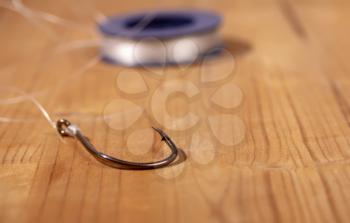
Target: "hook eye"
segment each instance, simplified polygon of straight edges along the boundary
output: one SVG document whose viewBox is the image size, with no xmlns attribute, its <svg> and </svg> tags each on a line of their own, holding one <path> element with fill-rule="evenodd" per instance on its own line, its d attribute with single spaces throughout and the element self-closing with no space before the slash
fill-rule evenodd
<svg viewBox="0 0 350 223">
<path fill-rule="evenodd" d="M 68 129 L 68 128 L 71 124 L 68 120 L 64 119 L 61 119 L 56 122 L 56 126 L 57 130 L 62 137 L 72 136 L 72 135 Z"/>
</svg>

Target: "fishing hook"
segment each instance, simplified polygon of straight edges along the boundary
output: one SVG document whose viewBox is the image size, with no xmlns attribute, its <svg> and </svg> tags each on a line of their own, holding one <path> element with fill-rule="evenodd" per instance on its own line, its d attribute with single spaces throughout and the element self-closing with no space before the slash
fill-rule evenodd
<svg viewBox="0 0 350 223">
<path fill-rule="evenodd" d="M 165 142 L 171 150 L 171 154 L 167 157 L 161 160 L 152 162 L 133 162 L 119 159 L 98 151 L 91 143 L 88 138 L 84 136 L 78 127 L 72 124 L 66 119 L 59 119 L 56 123 L 57 130 L 62 137 L 72 137 L 77 139 L 84 146 L 87 151 L 91 154 L 99 161 L 105 164 L 113 167 L 129 169 L 136 169 L 140 170 L 160 168 L 168 165 L 173 162 L 176 158 L 178 154 L 179 149 L 177 147 L 167 134 L 163 131 L 161 129 L 152 127 L 161 137 L 161 140 Z"/>
</svg>

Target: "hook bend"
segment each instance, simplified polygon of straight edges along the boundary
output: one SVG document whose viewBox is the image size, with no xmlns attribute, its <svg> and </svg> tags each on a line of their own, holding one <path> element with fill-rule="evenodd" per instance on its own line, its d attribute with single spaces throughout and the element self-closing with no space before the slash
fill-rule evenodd
<svg viewBox="0 0 350 223">
<path fill-rule="evenodd" d="M 150 162 L 133 162 L 120 159 L 111 156 L 101 152 L 97 150 L 94 146 L 89 140 L 88 138 L 83 135 L 78 127 L 72 124 L 66 119 L 61 119 L 56 122 L 56 126 L 57 130 L 62 137 L 73 137 L 77 139 L 84 147 L 89 153 L 93 155 L 96 159 L 105 164 L 113 167 L 125 169 L 136 169 L 140 170 L 160 168 L 168 165 L 174 161 L 178 155 L 178 150 L 179 150 L 175 144 L 167 134 L 162 130 L 158 128 L 152 127 L 161 137 L 161 140 L 165 142 L 168 146 L 171 152 L 171 154 L 167 157 L 158 161 Z"/>
</svg>

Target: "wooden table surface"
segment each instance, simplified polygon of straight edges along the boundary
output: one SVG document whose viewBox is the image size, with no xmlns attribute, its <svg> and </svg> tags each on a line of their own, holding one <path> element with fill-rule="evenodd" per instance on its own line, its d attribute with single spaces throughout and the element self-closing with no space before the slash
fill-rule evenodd
<svg viewBox="0 0 350 223">
<path fill-rule="evenodd" d="M 0 222 L 326 222 L 347 222 L 350 217 L 350 62 L 350 2 L 346 0 L 282 0 L 212 1 L 208 0 L 140 1 L 131 0 L 127 1 L 9 1 L 1 0 L 0 17 L 1 32 L 0 45 Z M 164 68 L 125 68 L 104 63 L 98 60 L 98 38 L 94 23 L 105 15 L 155 8 L 197 8 L 216 10 L 224 17 L 220 32 L 226 43 L 226 56 L 188 66 L 175 66 Z M 78 142 L 72 139 L 61 139 L 32 101 L 40 102 L 54 120 L 64 117 L 77 124 L 96 146 L 105 152 L 131 160 L 150 160 L 165 154 L 165 149 L 149 127 L 153 125 L 164 128 L 186 154 L 173 166 L 158 170 L 136 171 L 115 169 L 102 165 L 90 156 Z"/>
</svg>

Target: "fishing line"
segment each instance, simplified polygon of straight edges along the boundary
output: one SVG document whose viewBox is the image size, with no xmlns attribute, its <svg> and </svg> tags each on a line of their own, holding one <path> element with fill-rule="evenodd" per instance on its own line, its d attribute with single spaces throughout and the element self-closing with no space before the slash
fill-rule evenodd
<svg viewBox="0 0 350 223">
<path fill-rule="evenodd" d="M 82 25 L 66 19 L 60 17 L 53 14 L 37 10 L 30 8 L 23 4 L 24 3 L 20 0 L 12 0 L 8 3 L 6 3 L 0 4 L 3 7 L 16 12 L 25 17 L 32 20 L 40 20 L 59 25 L 63 26 L 67 28 L 82 29 Z"/>
<path fill-rule="evenodd" d="M 49 114 L 45 108 L 41 105 L 38 100 L 36 100 L 33 96 L 22 91 L 18 89 L 11 87 L 6 87 L 0 86 L 0 89 L 12 92 L 14 92 L 21 95 L 22 99 L 22 101 L 26 100 L 32 102 L 33 104 L 47 121 L 52 128 L 56 129 L 55 123 L 51 118 Z M 6 120 L 6 118 L 2 117 L 0 120 Z M 9 119 L 7 119 L 7 121 L 8 123 Z"/>
<path fill-rule="evenodd" d="M 93 46 L 101 45 L 101 54 L 104 59 L 111 62 L 128 66 L 143 66 L 169 64 L 177 63 L 177 64 L 193 62 L 211 50 L 221 45 L 221 41 L 216 31 L 220 22 L 220 18 L 215 14 L 202 11 L 157 11 L 159 12 L 133 14 L 115 17 L 102 17 L 98 24 L 98 28 L 102 35 L 102 41 L 92 40 L 73 42 L 68 45 L 58 48 L 60 53 L 68 50 L 77 49 Z M 103 163 L 114 167 L 132 169 L 150 169 L 163 167 L 168 165 L 176 159 L 179 150 L 175 144 L 165 132 L 158 128 L 152 128 L 158 133 L 169 148 L 171 153 L 167 158 L 153 162 L 132 162 L 119 159 L 108 155 L 98 151 L 84 135 L 78 127 L 65 119 L 60 119 L 56 122 L 53 121 L 48 112 L 32 95 L 16 89 L 10 88 L 1 88 L 20 94 L 21 96 L 4 101 L 0 101 L 4 104 L 9 103 L 18 103 L 24 101 L 28 101 L 32 102 L 51 127 L 57 130 L 62 137 L 72 137 L 78 140 L 90 154 Z M 20 0 L 14 0 L 9 8 L 18 12 L 27 18 L 33 21 L 42 20 L 72 28 L 72 24 L 66 20 L 48 13 L 32 10 L 23 5 Z M 99 57 L 95 57 L 78 70 L 76 76 L 82 75 L 85 71 L 93 66 L 99 61 Z M 183 51 L 174 50 L 178 44 L 182 44 L 185 42 L 191 42 L 198 47 L 198 51 L 190 49 L 186 49 L 186 44 Z M 155 45 L 153 40 L 149 41 L 150 37 L 160 40 L 165 47 L 165 54 L 159 53 L 163 50 Z M 7 122 L 12 121 L 8 118 L 0 117 L 0 121 Z M 60 87 L 65 81 L 61 81 L 55 87 Z M 13 119 L 14 122 L 19 120 Z"/>
<path fill-rule="evenodd" d="M 65 119 L 60 119 L 56 122 L 54 122 L 45 108 L 33 97 L 19 90 L 14 88 L 4 87 L 0 87 L 2 89 L 21 94 L 24 97 L 29 101 L 32 102 L 49 124 L 51 126 L 58 131 L 59 134 L 63 137 L 72 137 L 76 139 L 83 145 L 85 149 L 99 161 L 109 166 L 124 169 L 129 169 L 140 170 L 160 168 L 166 166 L 170 164 L 177 158 L 179 150 L 175 144 L 171 139 L 165 132 L 158 128 L 153 127 L 154 130 L 161 136 L 161 140 L 164 141 L 169 148 L 171 153 L 166 157 L 160 160 L 151 162 L 134 162 L 120 159 L 98 151 L 95 147 L 86 136 L 84 136 L 80 129 L 75 125 L 71 123 Z M 0 117 L 0 121 L 10 122 L 10 120 L 4 117 Z"/>
</svg>

